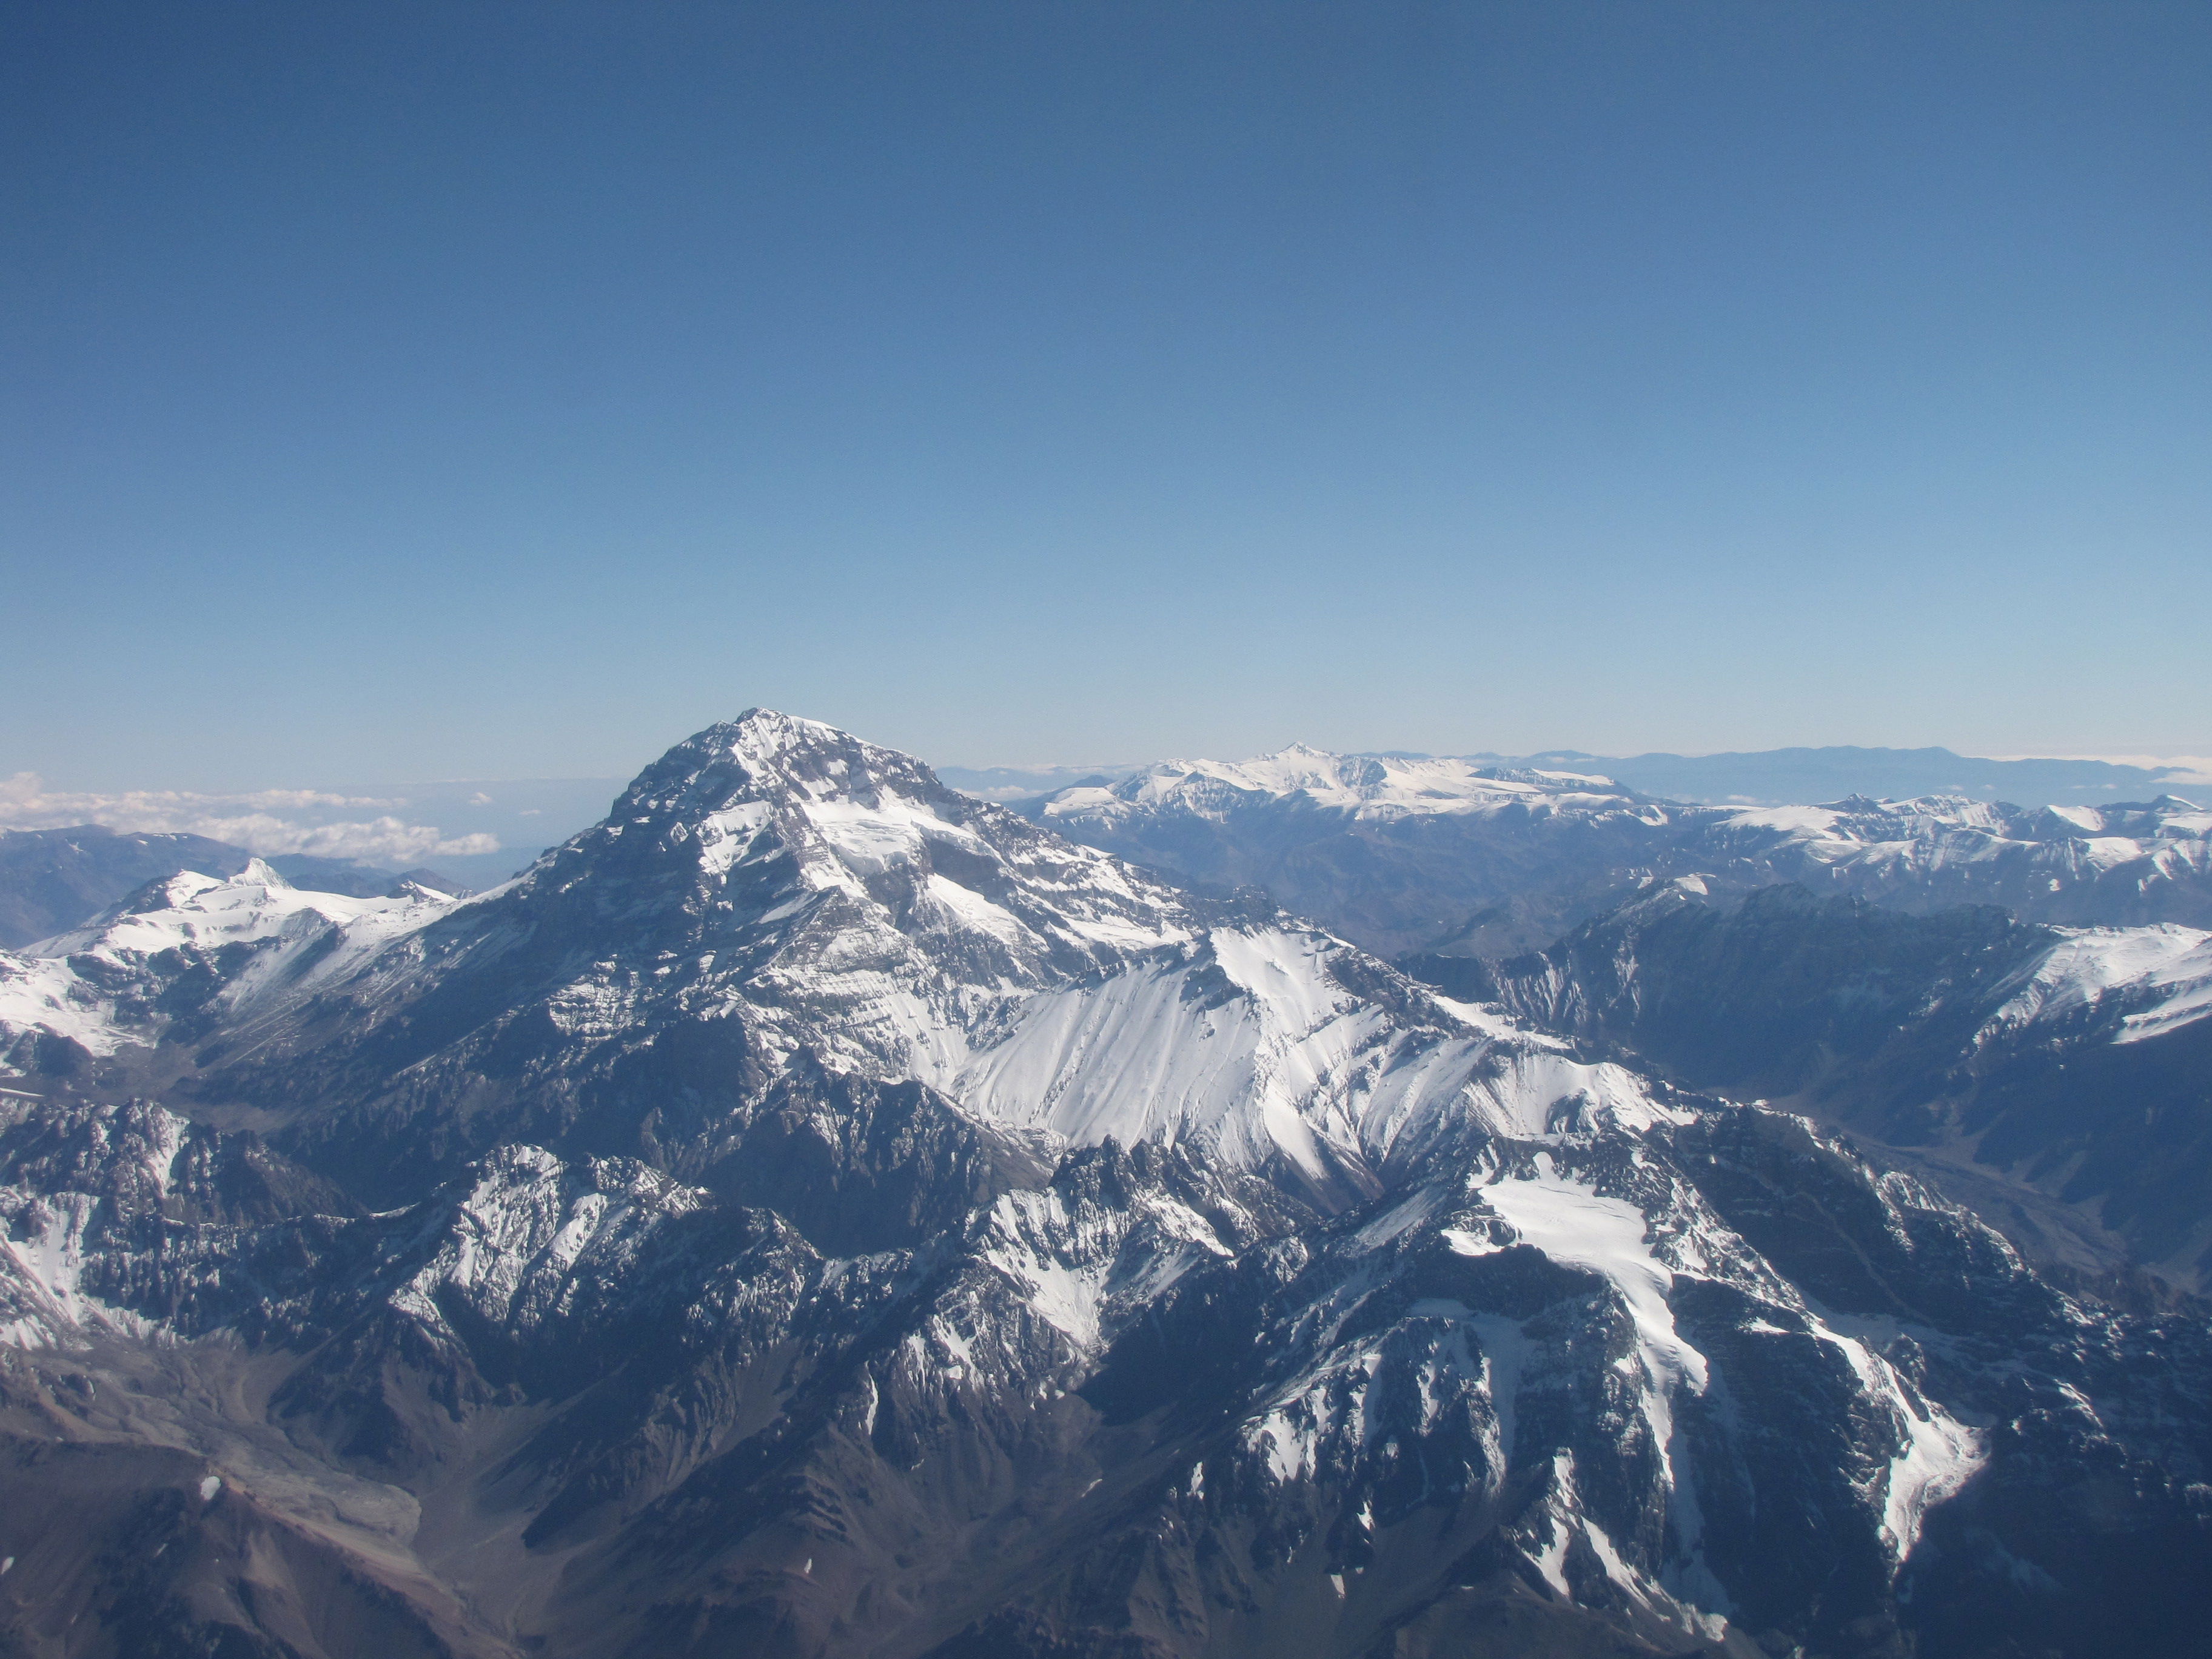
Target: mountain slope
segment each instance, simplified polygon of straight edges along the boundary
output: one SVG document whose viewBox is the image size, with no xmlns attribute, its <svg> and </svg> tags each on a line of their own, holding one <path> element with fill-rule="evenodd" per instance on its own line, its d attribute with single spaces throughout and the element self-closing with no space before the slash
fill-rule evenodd
<svg viewBox="0 0 2212 1659">
<path fill-rule="evenodd" d="M 40 1652 L 445 1653 L 475 1656 L 1327 1656 L 1431 1652 L 1920 1656 L 2179 1650 L 2207 1613 L 2212 1366 L 2202 1316 L 2136 1317 L 2059 1293 L 1972 1217 L 1783 1115 L 1691 1094 L 1443 996 L 1266 904 L 1199 899 L 939 784 L 918 763 L 824 727 L 758 710 L 684 743 L 636 781 L 611 816 L 493 894 L 343 906 L 268 879 L 181 881 L 19 966 L 69 984 L 84 1029 L 21 1028 L 0 1132 L 0 1643 Z"/>
<path fill-rule="evenodd" d="M 1523 1020 L 1628 1051 L 1689 1086 L 1787 1101 L 1920 1158 L 2031 1249 L 2098 1272 L 2133 1258 L 2185 1287 L 2201 1284 L 2212 1232 L 2212 933 L 2173 926 L 2067 930 L 2022 924 L 1991 907 L 1909 916 L 1784 885 L 1725 903 L 1679 884 L 1579 930 L 1546 952 L 1497 966 L 1485 990 Z"/>
<path fill-rule="evenodd" d="M 242 1149 L 147 1109 L 83 1109 L 68 1161 L 4 1154 L 13 1267 L 61 1292 L 0 1379 L 13 1443 L 172 1448 L 264 1526 L 306 1531 L 463 1653 L 1364 1653 L 1406 1630 L 1437 1640 L 1493 1618 L 1535 1618 L 1560 1644 L 1604 1639 L 1613 1650 L 1900 1652 L 1931 1574 L 2023 1630 L 2041 1620 L 2155 1629 L 2195 1607 L 2190 1582 L 2127 1606 L 2079 1565 L 2085 1551 L 2204 1549 L 2188 1493 L 2208 1449 L 2202 1323 L 2112 1320 L 2055 1297 L 1971 1221 L 1769 1115 L 1723 1110 L 1650 1137 L 1605 1129 L 1470 1146 L 1471 1167 L 1416 1182 L 1328 1223 L 1267 1187 L 1156 1146 L 1072 1153 L 1042 1188 L 1006 1194 L 915 1250 L 829 1259 L 779 1220 L 621 1159 L 574 1164 L 510 1146 L 414 1207 L 380 1216 L 266 1222 L 193 1216 L 179 1160 L 221 1171 Z M 20 1530 L 42 1508 L 9 1506 L 0 1547 L 71 1595 L 112 1578 L 77 1555 L 69 1529 Z M 2121 1474 L 2132 1496 L 2073 1514 L 2065 1470 Z M 19 1491 L 77 1490 L 76 1474 L 19 1464 Z"/>
</svg>

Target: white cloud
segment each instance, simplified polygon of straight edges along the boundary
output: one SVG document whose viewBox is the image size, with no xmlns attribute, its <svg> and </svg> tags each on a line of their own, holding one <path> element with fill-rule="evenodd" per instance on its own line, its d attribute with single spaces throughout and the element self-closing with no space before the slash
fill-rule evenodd
<svg viewBox="0 0 2212 1659">
<path fill-rule="evenodd" d="M 2173 767 L 2186 769 L 2212 763 L 2212 758 L 2202 757 L 2111 752 L 2058 752 L 2036 751 L 1984 756 L 1979 757 L 2005 763 L 2042 760 L 2097 762 L 2149 769 Z"/>
<path fill-rule="evenodd" d="M 404 799 L 349 796 L 310 790 L 272 790 L 229 795 L 167 791 L 133 791 L 113 793 L 48 791 L 37 774 L 22 771 L 0 781 L 0 829 L 51 829 L 97 823 L 118 830 L 198 835 L 238 845 L 261 855 L 293 854 L 386 863 L 495 853 L 501 847 L 496 836 L 483 831 L 450 837 L 436 826 L 410 823 L 386 811 L 368 819 L 336 816 L 364 809 L 405 807 Z"/>
<path fill-rule="evenodd" d="M 2000 761 L 2011 761 L 2039 759 L 2095 761 L 2155 771 L 2166 768 L 2168 774 L 2161 782 L 2199 785 L 2212 783 L 2212 756 L 2101 753 L 2052 755 L 2006 755 L 1984 757 Z"/>
</svg>

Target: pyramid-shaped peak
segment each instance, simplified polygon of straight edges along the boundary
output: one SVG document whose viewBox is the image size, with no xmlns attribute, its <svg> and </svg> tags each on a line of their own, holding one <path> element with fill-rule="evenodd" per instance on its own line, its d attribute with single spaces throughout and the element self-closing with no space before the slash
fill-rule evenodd
<svg viewBox="0 0 2212 1659">
<path fill-rule="evenodd" d="M 812 801 L 847 800 L 872 805 L 887 795 L 933 800 L 952 794 L 927 766 L 909 755 L 868 743 L 830 724 L 756 707 L 731 720 L 709 726 L 674 746 L 635 778 L 615 809 L 617 820 L 660 810 L 688 817 L 744 800 Z"/>
<path fill-rule="evenodd" d="M 827 723 L 763 707 L 754 707 L 715 730 L 725 730 L 732 734 L 733 740 L 763 754 L 860 741 L 848 733 Z"/>
<path fill-rule="evenodd" d="M 926 764 L 905 752 L 874 744 L 830 724 L 757 707 L 713 733 L 716 746 L 763 783 L 772 778 L 806 786 L 810 793 L 857 792 L 866 793 L 881 782 L 895 782 L 902 787 L 942 787 Z"/>
</svg>

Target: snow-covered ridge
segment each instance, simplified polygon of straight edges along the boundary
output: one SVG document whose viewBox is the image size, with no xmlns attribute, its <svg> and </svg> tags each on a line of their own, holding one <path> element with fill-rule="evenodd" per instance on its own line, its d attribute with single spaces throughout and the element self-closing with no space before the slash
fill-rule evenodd
<svg viewBox="0 0 2212 1659">
<path fill-rule="evenodd" d="M 1929 796 L 1899 800 L 1853 797 L 1826 804 L 1742 808 L 1650 802 L 1601 775 L 1504 768 L 1451 757 L 1419 759 L 1336 754 L 1301 744 L 1242 762 L 1176 760 L 1160 763 L 1110 785 L 1071 787 L 1049 797 L 1041 810 L 1045 822 L 1113 823 L 1183 812 L 1214 821 L 1259 806 L 1289 802 L 1365 821 L 1488 813 L 1511 807 L 1574 815 L 1634 811 L 1650 821 L 1712 835 L 1722 846 L 1753 838 L 1792 844 L 1814 865 L 1910 864 L 1932 868 L 2002 856 L 2007 850 L 2065 846 L 2067 873 L 2097 874 L 2140 859 L 2155 861 L 2163 875 L 2212 870 L 2212 811 L 2171 794 L 2146 804 L 2109 807 L 2020 806 L 1960 796 Z"/>
<path fill-rule="evenodd" d="M 298 889 L 258 858 L 228 880 L 186 871 L 155 884 L 92 922 L 15 953 L 0 953 L 0 1050 L 29 1033 L 43 1031 L 100 1056 L 158 1038 L 167 1021 L 150 1004 L 164 987 L 185 971 L 242 947 L 245 961 L 226 960 L 218 998 L 227 1011 L 240 1014 L 337 980 L 383 948 L 453 908 L 461 900 L 412 885 L 398 896 L 359 897 Z"/>
<path fill-rule="evenodd" d="M 1367 819 L 1493 811 L 1513 805 L 1595 810 L 1618 809 L 1634 798 L 1605 777 L 1562 772 L 1503 769 L 1451 757 L 1426 759 L 1340 755 L 1300 744 L 1240 763 L 1176 760 L 1159 763 L 1109 787 L 1075 787 L 1054 794 L 1043 808 L 1046 820 L 1088 815 L 1141 814 L 1173 807 L 1213 817 L 1242 805 L 1300 798 L 1314 807 Z"/>
<path fill-rule="evenodd" d="M 358 897 L 296 888 L 258 857 L 236 876 L 225 879 L 185 871 L 82 927 L 26 947 L 23 956 L 57 959 L 87 952 L 118 960 L 126 956 L 146 957 L 180 946 L 216 947 L 231 943 L 256 943 L 296 932 L 303 915 L 349 931 L 363 945 L 382 939 L 452 904 L 454 896 L 417 888 L 398 896 Z"/>
<path fill-rule="evenodd" d="M 1929 871 L 2040 850 L 2057 879 L 2104 873 L 2137 860 L 2149 860 L 2163 876 L 2212 869 L 2212 813 L 2171 795 L 2142 805 L 2107 808 L 2050 806 L 2030 809 L 1957 796 L 1931 796 L 1899 801 L 1855 797 L 1826 805 L 1726 810 L 1723 822 L 1727 832 L 1765 832 L 1796 844 L 1814 864 L 1915 865 Z"/>
<path fill-rule="evenodd" d="M 1985 1035 L 2062 1020 L 2109 1005 L 2126 1011 L 2112 1034 L 2113 1042 L 2127 1042 L 2156 1036 L 2212 1015 L 2212 933 L 2167 924 L 2140 927 L 2071 929 L 2034 964 L 1984 1029 Z"/>
</svg>

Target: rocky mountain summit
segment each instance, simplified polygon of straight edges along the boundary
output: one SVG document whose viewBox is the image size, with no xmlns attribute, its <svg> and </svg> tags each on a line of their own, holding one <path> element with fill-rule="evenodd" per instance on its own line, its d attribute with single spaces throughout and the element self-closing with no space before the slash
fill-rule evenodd
<svg viewBox="0 0 2212 1659">
<path fill-rule="evenodd" d="M 1429 988 L 1249 892 L 1194 896 L 1044 824 L 945 788 L 925 767 L 846 734 L 768 710 L 708 729 L 650 767 L 604 822 L 473 897 L 428 890 L 371 901 L 290 888 L 265 866 L 149 887 L 80 931 L 0 959 L 0 1644 L 26 1653 L 963 1656 L 1958 1654 L 2188 1651 L 2212 1566 L 2212 1353 L 2201 1304 L 2127 1310 L 2046 1279 L 1999 1232 L 1799 1119 L 1668 1080 L 1608 1031 Z M 2122 1018 L 2180 1006 L 2189 973 L 2153 964 Z M 1557 811 L 1581 781 L 1485 781 Z M 2070 994 L 2063 974 L 2018 992 L 2032 1023 Z"/>
</svg>

